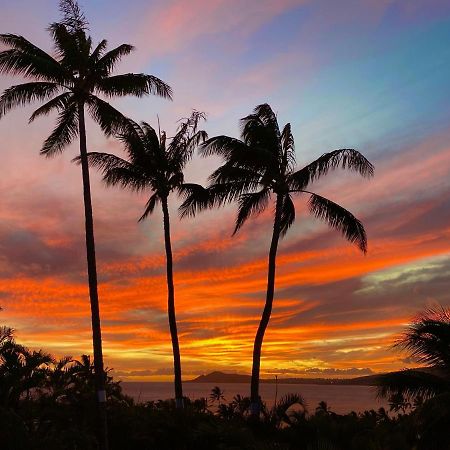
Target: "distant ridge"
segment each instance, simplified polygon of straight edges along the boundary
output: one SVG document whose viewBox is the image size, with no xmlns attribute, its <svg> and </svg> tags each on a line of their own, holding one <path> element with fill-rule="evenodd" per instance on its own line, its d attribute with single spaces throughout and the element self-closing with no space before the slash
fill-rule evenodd
<svg viewBox="0 0 450 450">
<path fill-rule="evenodd" d="M 315 378 L 278 378 L 278 384 L 308 384 L 331 385 L 365 385 L 369 386 L 376 385 L 376 379 L 378 375 L 373 375 L 358 377 L 347 379 Z M 199 376 L 192 380 L 187 380 L 187 382 L 196 383 L 214 383 L 218 384 L 223 383 L 250 383 L 251 375 L 227 373 L 215 371 L 208 374 Z M 275 378 L 270 379 L 261 379 L 261 383 L 275 383 Z"/>
<path fill-rule="evenodd" d="M 218 371 L 214 371 L 206 375 L 201 375 L 194 379 L 187 382 L 202 383 L 249 383 L 251 379 L 251 375 L 240 374 L 226 373 Z"/>
</svg>

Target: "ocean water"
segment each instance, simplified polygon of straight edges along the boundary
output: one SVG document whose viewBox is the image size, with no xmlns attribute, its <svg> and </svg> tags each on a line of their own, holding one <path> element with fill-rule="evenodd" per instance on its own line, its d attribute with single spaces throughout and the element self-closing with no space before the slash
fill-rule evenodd
<svg viewBox="0 0 450 450">
<path fill-rule="evenodd" d="M 357 412 L 384 407 L 388 410 L 388 403 L 384 400 L 376 399 L 375 388 L 370 386 L 326 385 L 282 384 L 278 384 L 278 399 L 289 393 L 299 393 L 305 400 L 309 411 L 313 412 L 320 401 L 326 401 L 332 411 L 341 414 L 345 414 L 353 411 Z M 173 384 L 166 382 L 122 382 L 123 392 L 132 397 L 139 402 L 144 402 L 154 400 L 173 398 Z M 184 395 L 192 399 L 209 396 L 213 387 L 218 384 L 212 383 L 183 383 Z M 218 383 L 219 387 L 223 390 L 226 401 L 231 401 L 236 394 L 244 396 L 249 396 L 249 385 L 245 383 Z M 273 406 L 275 399 L 275 384 L 269 384 L 261 383 L 260 388 L 260 395 L 269 406 Z"/>
</svg>

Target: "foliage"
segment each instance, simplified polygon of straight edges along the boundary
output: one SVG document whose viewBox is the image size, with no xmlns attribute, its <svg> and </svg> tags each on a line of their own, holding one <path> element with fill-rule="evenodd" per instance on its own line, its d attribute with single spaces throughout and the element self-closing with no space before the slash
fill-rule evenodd
<svg viewBox="0 0 450 450">
<path fill-rule="evenodd" d="M 89 165 L 102 171 L 106 185 L 118 185 L 136 192 L 149 191 L 150 195 L 143 214 L 139 220 L 144 219 L 153 212 L 156 206 L 172 192 L 181 188 L 184 184 L 184 176 L 183 171 L 197 146 L 207 138 L 206 132 L 198 129 L 199 122 L 206 119 L 205 113 L 193 111 L 190 117 L 181 120 L 175 136 L 168 142 L 164 131 L 159 133 L 146 122 L 137 123 L 129 119 L 127 121 L 127 126 L 116 136 L 123 145 L 128 157 L 127 160 L 108 153 L 92 152 L 88 154 Z M 76 161 L 80 161 L 79 156 Z"/>
<path fill-rule="evenodd" d="M 206 399 L 191 400 L 185 397 L 185 409 L 178 410 L 173 399 L 137 404 L 122 393 L 121 385 L 108 376 L 107 384 L 110 450 L 153 448 L 160 450 L 265 450 L 269 449 L 300 450 L 358 450 L 362 449 L 385 450 L 443 450 L 448 448 L 447 428 L 450 400 L 449 396 L 435 397 L 418 410 L 408 414 L 391 415 L 383 409 L 340 415 L 331 411 L 325 401 L 308 411 L 302 398 L 292 394 L 284 397 L 272 408 L 263 407 L 262 422 L 254 422 L 249 416 L 250 399 L 236 395 L 230 403 L 223 403 L 212 411 L 208 409 Z M 9 392 L 21 392 L 18 398 L 0 406 L 0 435 L 2 439 L 2 450 L 96 450 L 95 427 L 95 403 L 92 397 L 93 367 L 89 356 L 85 355 L 78 360 L 66 357 L 58 361 L 41 351 L 32 351 L 13 341 L 15 336 L 11 335 L 0 349 L 0 371 L 9 371 L 10 377 L 2 378 L 2 392 L 10 382 Z M 38 371 L 42 375 L 32 377 L 27 385 L 22 384 L 24 371 Z M 10 356 L 16 354 L 14 361 L 22 361 L 17 367 L 10 364 Z M 215 398 L 223 397 L 222 390 L 217 386 Z"/>
<path fill-rule="evenodd" d="M 394 347 L 407 352 L 410 358 L 420 364 L 426 365 L 423 369 L 410 369 L 378 376 L 378 382 L 379 386 L 378 391 L 379 395 L 390 399 L 392 409 L 405 411 L 410 408 L 419 407 L 428 400 L 441 395 L 450 394 L 450 310 L 442 308 L 428 308 L 417 316 L 397 341 Z"/>
<path fill-rule="evenodd" d="M 346 239 L 357 244 L 360 249 L 365 252 L 367 248 L 366 234 L 362 225 L 350 212 L 332 201 L 309 190 L 309 185 L 329 172 L 340 167 L 356 172 L 365 177 L 372 177 L 374 170 L 372 164 L 359 152 L 353 149 L 340 149 L 327 153 L 303 168 L 296 169 L 296 158 L 293 134 L 289 123 L 280 129 L 276 115 L 268 104 L 263 104 L 256 107 L 253 113 L 241 119 L 241 139 L 224 136 L 216 136 L 207 140 L 199 151 L 204 156 L 218 155 L 224 161 L 223 165 L 213 172 L 209 178 L 211 184 L 206 188 L 193 184 L 184 187 L 182 191 L 186 199 L 180 208 L 181 216 L 192 216 L 204 209 L 220 206 L 232 201 L 238 201 L 238 212 L 235 225 L 234 234 L 238 231 L 250 217 L 260 214 L 268 207 L 270 199 L 274 194 L 280 201 L 281 205 L 280 234 L 284 236 L 295 220 L 294 195 L 307 195 L 310 213 L 342 233 Z"/>
<path fill-rule="evenodd" d="M 30 116 L 30 122 L 41 116 L 54 112 L 58 113 L 57 125 L 42 146 L 41 153 L 48 157 L 58 154 L 78 136 L 79 107 L 85 105 L 94 121 L 98 123 L 104 132 L 109 135 L 123 129 L 125 117 L 101 97 L 125 96 L 130 95 L 140 97 L 151 94 L 171 99 L 172 92 L 170 87 L 157 77 L 141 73 L 137 74 L 131 73 L 113 75 L 113 71 L 122 58 L 133 51 L 134 47 L 128 44 L 123 44 L 107 52 L 107 40 L 101 40 L 96 46 L 88 34 L 86 19 L 74 0 L 63 0 L 60 5 L 64 20 L 50 25 L 49 29 L 54 45 L 54 51 L 50 54 L 34 45 L 23 36 L 11 34 L 0 34 L 0 43 L 7 47 L 0 54 L 0 74 L 23 76 L 28 82 L 7 88 L 0 97 L 0 118 L 15 107 L 23 106 L 36 101 L 45 102 Z"/>
</svg>

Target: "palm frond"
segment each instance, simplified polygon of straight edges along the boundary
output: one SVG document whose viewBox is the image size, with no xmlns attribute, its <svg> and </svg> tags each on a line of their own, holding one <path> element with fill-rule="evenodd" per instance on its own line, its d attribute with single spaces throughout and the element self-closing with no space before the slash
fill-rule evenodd
<svg viewBox="0 0 450 450">
<path fill-rule="evenodd" d="M 248 218 L 253 215 L 257 215 L 264 211 L 268 204 L 270 197 L 270 192 L 267 188 L 262 190 L 254 193 L 247 193 L 240 195 L 238 202 L 238 213 L 235 224 L 235 228 L 233 232 L 233 236 L 240 229 Z"/>
<path fill-rule="evenodd" d="M 158 135 L 156 131 L 149 123 L 143 121 L 140 125 L 140 130 L 139 134 L 142 144 L 145 149 L 145 153 L 150 156 L 155 157 L 155 155 L 159 155 L 166 151 L 162 148 L 162 143 L 159 139 L 163 137 Z"/>
<path fill-rule="evenodd" d="M 44 101 L 57 93 L 60 88 L 58 85 L 52 82 L 31 82 L 13 86 L 5 90 L 0 97 L 0 118 L 12 109 L 19 106 L 24 106 L 37 100 Z"/>
<path fill-rule="evenodd" d="M 208 139 L 208 134 L 205 130 L 201 130 L 197 132 L 192 136 L 191 137 L 188 142 L 188 147 L 193 149 L 197 148 Z"/>
<path fill-rule="evenodd" d="M 145 208 L 144 212 L 138 221 L 140 222 L 144 220 L 150 215 L 152 214 L 156 206 L 160 200 L 160 199 L 157 193 L 153 193 L 150 197 L 145 206 Z"/>
<path fill-rule="evenodd" d="M 66 25 L 60 22 L 56 22 L 51 24 L 48 28 L 52 36 L 52 38 L 58 58 L 62 67 L 71 72 L 78 72 L 80 67 L 89 60 L 90 48 L 90 39 L 88 38 L 83 30 L 74 33 L 66 27 Z"/>
<path fill-rule="evenodd" d="M 406 400 L 411 400 L 417 397 L 421 397 L 427 399 L 448 391 L 450 387 L 448 382 L 443 378 L 433 374 L 414 369 L 410 369 L 397 372 L 388 373 L 378 376 L 376 381 L 377 385 L 377 394 L 379 397 L 388 398 L 393 395 L 401 394 Z"/>
<path fill-rule="evenodd" d="M 87 155 L 89 166 L 95 168 L 99 170 L 104 174 L 110 170 L 114 168 L 121 167 L 128 167 L 129 163 L 125 160 L 115 155 L 107 153 L 97 152 L 89 152 Z M 71 161 L 77 164 L 81 164 L 81 157 L 77 156 Z"/>
<path fill-rule="evenodd" d="M 304 398 L 299 394 L 291 394 L 293 393 L 282 396 L 275 406 L 274 405 L 273 411 L 277 416 L 281 417 L 285 416 L 288 410 L 289 409 L 296 405 L 303 407 L 306 411 L 307 404 Z"/>
<path fill-rule="evenodd" d="M 126 117 L 121 130 L 115 137 L 124 145 L 124 149 L 127 153 L 131 161 L 141 160 L 146 153 L 150 144 L 149 140 L 153 139 L 150 145 L 158 147 L 159 143 L 158 138 L 154 132 L 153 136 L 148 133 L 144 122 L 140 124 Z"/>
<path fill-rule="evenodd" d="M 308 165 L 292 174 L 289 178 L 289 182 L 291 190 L 300 190 L 304 189 L 312 182 L 330 171 L 340 167 L 346 169 L 357 172 L 362 176 L 367 177 L 373 176 L 374 172 L 374 167 L 359 151 L 352 149 L 339 149 L 326 153 Z"/>
<path fill-rule="evenodd" d="M 264 124 L 266 126 L 273 129 L 278 129 L 278 123 L 276 115 L 269 104 L 265 103 L 255 107 L 254 114 L 260 118 Z"/>
<path fill-rule="evenodd" d="M 97 46 L 93 51 L 90 56 L 90 59 L 94 62 L 92 63 L 96 64 L 102 56 L 107 47 L 108 42 L 106 41 L 108 40 L 102 39 Z"/>
<path fill-rule="evenodd" d="M 125 167 L 115 167 L 110 169 L 106 172 L 104 176 L 104 180 L 108 186 L 120 185 L 124 188 L 127 188 L 133 191 L 137 192 L 141 192 L 149 188 L 149 181 L 145 174 L 141 172 L 133 165 L 130 164 Z"/>
<path fill-rule="evenodd" d="M 51 157 L 63 151 L 66 146 L 69 145 L 78 134 L 78 119 L 77 104 L 71 104 L 58 115 L 57 125 L 51 134 L 45 141 L 40 152 L 47 157 Z"/>
<path fill-rule="evenodd" d="M 295 166 L 296 162 L 295 148 L 295 144 L 290 123 L 287 123 L 283 129 L 281 135 L 281 144 L 283 155 L 283 163 L 286 168 L 286 173 L 291 173 Z"/>
<path fill-rule="evenodd" d="M 237 167 L 229 163 L 225 163 L 213 172 L 208 179 L 213 184 L 234 184 L 239 185 L 246 190 L 253 190 L 257 188 L 260 183 L 262 176 L 259 172 L 246 167 Z"/>
<path fill-rule="evenodd" d="M 288 230 L 295 221 L 295 206 L 290 195 L 288 194 L 283 196 L 280 225 L 280 232 L 282 236 L 285 236 Z"/>
<path fill-rule="evenodd" d="M 361 222 L 347 210 L 341 206 L 319 195 L 310 192 L 310 198 L 308 203 L 309 211 L 317 218 L 326 222 L 330 227 L 340 231 L 349 242 L 356 243 L 362 252 L 367 253 L 367 239 L 365 230 Z"/>
<path fill-rule="evenodd" d="M 13 42 L 12 37 L 16 38 L 25 42 L 29 43 L 31 48 L 27 50 L 23 50 L 16 48 L 8 49 L 0 52 L 0 73 L 15 75 L 20 75 L 26 78 L 33 78 L 37 80 L 41 80 L 57 82 L 63 84 L 69 81 L 69 76 L 60 65 L 57 61 L 43 51 L 37 48 L 20 36 L 10 35 L 0 35 L 0 42 Z"/>
<path fill-rule="evenodd" d="M 30 123 L 34 121 L 37 118 L 43 115 L 47 115 L 51 113 L 55 109 L 60 112 L 64 110 L 68 105 L 74 94 L 66 92 L 52 99 L 34 111 L 29 120 Z"/>
<path fill-rule="evenodd" d="M 125 188 L 131 188 L 129 189 L 139 192 L 149 187 L 149 181 L 144 172 L 137 166 L 115 155 L 106 153 L 96 152 L 89 152 L 87 156 L 89 165 L 96 168 L 101 171 L 103 175 L 103 179 L 107 186 L 111 186 L 120 185 Z M 79 155 L 73 161 L 80 165 L 81 159 Z"/>
<path fill-rule="evenodd" d="M 419 363 L 426 364 L 432 367 L 443 367 L 450 371 L 450 310 L 442 308 L 428 308 L 423 312 L 409 325 L 404 333 L 397 342 L 396 346 L 408 351 L 411 357 L 418 361 Z"/>
<path fill-rule="evenodd" d="M 96 70 L 106 75 L 112 72 L 116 64 L 125 56 L 131 53 L 134 49 L 133 45 L 126 44 L 122 44 L 117 47 L 109 51 L 102 56 L 98 61 L 96 65 Z"/>
<path fill-rule="evenodd" d="M 206 188 L 198 184 L 190 183 L 185 183 L 178 187 L 179 194 L 184 200 L 179 209 L 180 218 L 195 216 L 198 212 L 211 208 L 221 206 L 226 202 L 230 191 L 229 186 L 225 185 L 212 185 Z"/>
<path fill-rule="evenodd" d="M 204 157 L 213 156 L 213 155 L 222 157 L 223 159 L 227 160 L 233 153 L 245 151 L 247 147 L 245 143 L 239 139 L 233 138 L 224 135 L 220 135 L 209 139 L 203 143 L 199 150 L 200 155 Z"/>
<path fill-rule="evenodd" d="M 168 158 L 178 171 L 182 170 L 191 157 L 195 149 L 203 142 L 207 139 L 207 133 L 204 131 L 197 131 L 200 120 L 206 120 L 206 116 L 205 113 L 194 110 L 191 115 L 191 116 L 182 120 L 175 135 L 171 140 L 167 148 L 168 154 Z"/>
<path fill-rule="evenodd" d="M 90 95 L 87 100 L 87 104 L 89 112 L 92 117 L 100 126 L 103 132 L 108 136 L 120 134 L 127 131 L 129 128 L 129 120 L 121 113 L 107 102 L 95 96 Z"/>
<path fill-rule="evenodd" d="M 58 62 L 46 52 L 33 44 L 22 36 L 11 34 L 0 34 L 0 42 L 11 48 L 0 53 L 0 73 L 6 73 L 17 74 L 34 77 L 38 79 L 45 79 L 53 81 L 62 81 L 67 79 L 63 69 Z"/>
<path fill-rule="evenodd" d="M 214 155 L 221 156 L 228 166 L 244 168 L 254 171 L 259 172 L 261 175 L 265 173 L 272 173 L 275 169 L 275 173 L 269 177 L 271 178 L 276 175 L 278 164 L 276 157 L 269 151 L 262 147 L 252 147 L 240 140 L 226 136 L 217 136 L 208 140 L 199 148 L 199 152 L 203 157 Z"/>
<path fill-rule="evenodd" d="M 97 87 L 100 92 L 108 96 L 121 96 L 132 95 L 138 97 L 151 94 L 165 98 L 172 99 L 172 90 L 170 86 L 160 79 L 155 76 L 143 74 L 128 73 L 120 75 L 112 76 L 102 79 L 97 83 Z"/>
<path fill-rule="evenodd" d="M 62 23 L 72 32 L 85 31 L 88 27 L 88 22 L 77 1 L 75 0 L 59 0 L 59 9 L 62 16 Z"/>
</svg>

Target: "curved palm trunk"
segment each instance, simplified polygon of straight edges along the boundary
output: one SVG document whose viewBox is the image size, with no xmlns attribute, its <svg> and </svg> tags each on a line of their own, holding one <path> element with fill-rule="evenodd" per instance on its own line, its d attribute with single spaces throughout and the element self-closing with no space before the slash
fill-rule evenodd
<svg viewBox="0 0 450 450">
<path fill-rule="evenodd" d="M 264 335 L 270 319 L 274 295 L 276 262 L 276 258 L 281 226 L 282 197 L 279 193 L 277 196 L 273 232 L 268 259 L 268 271 L 266 301 L 265 305 L 256 335 L 254 343 L 252 372 L 251 383 L 251 397 L 250 412 L 253 417 L 259 418 L 261 407 L 261 402 L 259 394 L 260 363 L 261 355 L 261 351 Z"/>
<path fill-rule="evenodd" d="M 175 392 L 176 408 L 183 408 L 183 395 L 182 390 L 181 367 L 180 351 L 179 346 L 176 321 L 174 292 L 173 269 L 173 260 L 171 244 L 170 229 L 170 221 L 168 207 L 167 197 L 163 197 L 161 201 L 162 203 L 166 257 L 167 282 L 168 294 L 168 318 L 172 344 L 174 365 L 174 378 Z"/>
<path fill-rule="evenodd" d="M 107 430 L 105 382 L 106 375 L 104 371 L 102 345 L 101 328 L 99 307 L 95 250 L 92 205 L 90 187 L 89 166 L 88 168 L 86 135 L 84 111 L 84 105 L 81 101 L 78 106 L 80 146 L 80 154 L 83 184 L 83 191 L 85 215 L 85 229 L 88 275 L 89 291 L 91 312 L 94 358 L 95 380 L 96 397 L 98 412 L 98 434 L 99 446 L 101 450 L 108 450 Z"/>
</svg>

